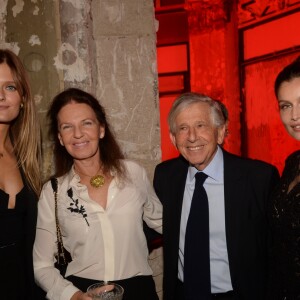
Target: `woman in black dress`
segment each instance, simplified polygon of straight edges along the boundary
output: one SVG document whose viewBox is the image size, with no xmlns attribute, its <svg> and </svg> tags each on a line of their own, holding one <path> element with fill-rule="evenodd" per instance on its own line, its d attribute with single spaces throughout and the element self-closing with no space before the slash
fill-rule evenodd
<svg viewBox="0 0 300 300">
<path fill-rule="evenodd" d="M 12 51 L 0 49 L 0 274 L 1 300 L 35 300 L 35 289 L 32 258 L 32 251 L 35 235 L 37 211 L 37 201 L 41 186 L 39 169 L 40 163 L 40 146 L 39 139 L 40 135 L 38 122 L 36 117 L 35 106 L 32 98 L 26 73 L 20 60 Z"/>
<path fill-rule="evenodd" d="M 272 253 L 271 274 L 272 278 L 270 292 L 270 299 L 275 300 L 293 300 L 300 299 L 300 149 L 289 156 L 286 161 L 280 184 L 275 191 L 271 209 L 271 221 L 273 232 L 273 244 Z M 287 131 L 294 139 L 300 141 L 300 56 L 299 58 L 284 68 L 278 75 L 275 82 L 275 92 L 278 102 L 281 120 Z"/>
</svg>

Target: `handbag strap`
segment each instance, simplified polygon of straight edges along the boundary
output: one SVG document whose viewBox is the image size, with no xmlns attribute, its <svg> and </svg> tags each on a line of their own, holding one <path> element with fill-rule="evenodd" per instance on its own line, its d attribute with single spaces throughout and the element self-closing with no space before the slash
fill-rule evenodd
<svg viewBox="0 0 300 300">
<path fill-rule="evenodd" d="M 55 207 L 55 217 L 56 225 L 57 243 L 57 247 L 58 251 L 57 256 L 57 262 L 60 264 L 67 264 L 67 261 L 65 256 L 63 242 L 60 228 L 59 223 L 57 210 L 57 199 L 58 185 L 58 181 L 56 177 L 52 177 L 51 179 L 51 183 L 54 195 Z M 62 262 L 61 263 L 61 258 L 64 261 Z"/>
</svg>

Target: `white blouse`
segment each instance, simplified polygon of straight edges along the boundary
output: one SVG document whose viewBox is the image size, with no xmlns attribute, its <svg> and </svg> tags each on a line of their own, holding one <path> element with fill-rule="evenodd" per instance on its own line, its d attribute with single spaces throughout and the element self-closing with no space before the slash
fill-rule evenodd
<svg viewBox="0 0 300 300">
<path fill-rule="evenodd" d="M 162 233 L 162 206 L 155 193 L 147 177 L 145 170 L 135 162 L 123 160 L 130 180 L 122 186 L 115 177 L 110 184 L 108 191 L 107 208 L 103 209 L 99 204 L 89 198 L 87 187 L 79 182 L 80 178 L 72 168 L 69 173 L 62 177 L 58 178 L 58 215 L 64 246 L 70 253 L 73 261 L 68 265 L 66 276 L 72 275 L 97 280 L 118 280 L 140 275 L 151 275 L 152 271 L 148 263 L 148 250 L 142 222 L 144 220 L 148 226 Z M 54 197 L 51 183 L 47 182 L 43 188 L 38 205 L 38 214 L 36 238 L 33 253 L 35 277 L 37 282 L 47 293 L 47 298 L 55 300 L 69 300 L 78 289 L 70 282 L 63 278 L 54 266 L 54 255 L 57 251 Z"/>
</svg>

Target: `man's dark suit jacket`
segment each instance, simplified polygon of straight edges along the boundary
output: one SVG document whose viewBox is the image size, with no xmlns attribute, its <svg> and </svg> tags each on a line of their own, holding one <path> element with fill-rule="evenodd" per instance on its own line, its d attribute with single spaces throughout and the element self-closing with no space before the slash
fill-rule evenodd
<svg viewBox="0 0 300 300">
<path fill-rule="evenodd" d="M 277 169 L 271 165 L 260 161 L 241 158 L 224 151 L 224 185 L 226 237 L 230 272 L 233 288 L 237 296 L 236 299 L 251 300 L 265 299 L 265 294 L 267 283 L 267 273 L 269 232 L 268 228 L 266 208 L 270 193 L 279 179 L 279 175 Z M 179 238 L 181 211 L 187 173 L 189 164 L 183 157 L 173 159 L 163 162 L 156 167 L 154 178 L 154 187 L 157 195 L 163 204 L 163 226 L 164 270 L 163 288 L 164 292 L 164 300 L 173 300 L 178 276 L 178 260 Z"/>
</svg>

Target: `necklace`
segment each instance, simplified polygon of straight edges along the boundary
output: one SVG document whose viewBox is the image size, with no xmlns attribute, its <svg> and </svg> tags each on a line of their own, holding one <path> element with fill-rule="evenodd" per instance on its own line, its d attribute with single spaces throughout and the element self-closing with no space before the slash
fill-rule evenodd
<svg viewBox="0 0 300 300">
<path fill-rule="evenodd" d="M 93 175 L 95 176 L 90 176 L 86 174 L 82 173 L 77 170 L 78 173 L 85 176 L 90 177 L 90 181 L 89 181 L 91 186 L 95 188 L 97 188 L 102 187 L 105 183 L 105 177 L 103 175 L 99 174 Z M 101 168 L 101 166 L 97 172 L 97 174 L 100 170 Z"/>
<path fill-rule="evenodd" d="M 105 179 L 103 175 L 97 174 L 99 175 L 92 176 L 90 180 L 90 183 L 92 187 L 98 188 L 103 186 L 105 182 Z"/>
</svg>

